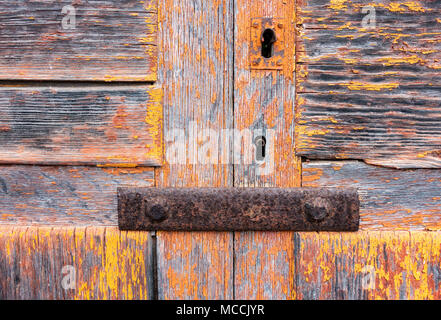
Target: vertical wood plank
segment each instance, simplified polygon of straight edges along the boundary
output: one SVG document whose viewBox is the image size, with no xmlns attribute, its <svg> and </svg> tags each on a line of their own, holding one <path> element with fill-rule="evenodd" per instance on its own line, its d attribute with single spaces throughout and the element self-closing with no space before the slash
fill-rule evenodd
<svg viewBox="0 0 441 320">
<path fill-rule="evenodd" d="M 116 228 L 91 228 L 76 231 L 76 236 L 79 264 L 86 267 L 79 267 L 78 284 L 78 290 L 75 299 L 151 299 L 153 295 L 153 270 L 150 233 L 144 232 L 121 232 Z"/>
<path fill-rule="evenodd" d="M 411 233 L 411 252 L 413 257 L 409 272 L 410 291 L 409 298 L 418 300 L 423 299 L 437 300 L 441 299 L 441 234 L 438 230 L 434 232 L 415 232 Z"/>
<path fill-rule="evenodd" d="M 0 226 L 0 300 L 9 300 L 14 298 L 17 294 L 17 284 L 19 280 L 18 276 L 19 272 L 19 262 L 18 258 L 19 254 L 19 250 L 17 242 L 17 229 L 12 226 L 4 227 L 6 226 Z"/>
<path fill-rule="evenodd" d="M 410 237 L 408 232 L 358 232 L 356 233 L 300 233 L 296 235 L 297 249 L 296 256 L 298 256 L 296 275 L 296 299 L 409 299 L 409 270 L 412 258 L 410 250 Z"/>
<path fill-rule="evenodd" d="M 165 161 L 161 168 L 156 169 L 156 186 L 185 187 L 232 186 L 231 139 L 221 131 L 233 128 L 232 104 L 233 72 L 233 0 L 200 1 L 159 0 L 159 58 L 158 81 L 163 85 Z M 157 232 L 158 273 L 158 299 L 213 299 L 218 298 L 229 299 L 233 298 L 233 233 L 177 233 Z"/>
<path fill-rule="evenodd" d="M 153 295 L 153 274 L 151 237 L 148 233 L 134 232 L 120 232 L 117 228 L 95 227 L 14 227 L 4 226 L 0 228 L 0 293 L 1 299 L 140 299 L 151 299 Z"/>
<path fill-rule="evenodd" d="M 269 1 L 237 0 L 235 4 L 235 75 L 234 116 L 237 132 L 234 143 L 242 146 L 240 156 L 234 153 L 235 159 L 234 185 L 238 187 L 293 187 L 300 186 L 300 178 L 301 160 L 294 155 L 294 103 L 295 99 L 294 76 L 294 42 L 295 1 L 291 0 L 286 1 L 276 0 Z M 245 233 L 235 233 L 235 297 L 239 299 L 293 299 L 294 285 L 294 232 L 247 232 Z M 283 70 L 250 70 L 249 50 L 251 18 L 266 17 L 285 18 L 287 22 L 285 26 L 285 55 Z M 256 150 L 253 142 L 246 138 L 246 130 L 250 131 L 253 139 L 255 135 L 265 135 L 267 142 L 264 166 L 255 160 Z M 246 158 L 250 156 L 255 159 L 251 162 Z"/>
<path fill-rule="evenodd" d="M 293 243 L 294 232 L 241 232 L 235 234 L 235 254 L 236 258 L 235 263 L 236 268 L 235 273 L 235 290 L 237 299 L 293 299 L 295 293 L 293 283 L 294 268 L 295 261 Z"/>
<path fill-rule="evenodd" d="M 265 167 L 254 161 L 250 164 L 245 157 L 249 150 L 255 148 L 253 142 L 236 135 L 235 143 L 242 143 L 242 153 L 239 159 L 235 159 L 235 186 L 297 186 L 299 182 L 299 159 L 295 157 L 294 148 L 294 115 L 295 87 L 294 76 L 295 34 L 294 30 L 295 14 L 295 0 L 289 0 L 235 0 L 235 44 L 234 117 L 236 129 L 243 133 L 243 130 L 250 130 L 257 134 L 257 130 L 262 130 L 267 139 L 267 153 L 265 157 Z M 250 54 L 249 50 L 251 27 L 251 18 L 264 17 L 284 18 L 287 24 L 283 27 L 286 39 L 282 70 L 251 70 L 250 65 Z M 261 174 L 259 170 L 265 169 L 267 165 L 274 165 L 273 169 Z M 251 153 L 254 159 L 255 151 Z"/>
<path fill-rule="evenodd" d="M 233 245 L 231 234 L 223 232 L 196 232 L 190 233 L 168 232 L 161 232 L 159 237 L 158 248 L 158 270 L 162 271 L 158 273 L 158 297 L 165 299 L 231 299 L 231 289 L 233 286 L 232 267 L 231 269 Z"/>
</svg>

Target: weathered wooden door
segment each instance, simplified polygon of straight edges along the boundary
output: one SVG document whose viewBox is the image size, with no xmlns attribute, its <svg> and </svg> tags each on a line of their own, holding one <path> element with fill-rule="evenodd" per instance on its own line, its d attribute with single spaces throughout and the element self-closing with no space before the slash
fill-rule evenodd
<svg viewBox="0 0 441 320">
<path fill-rule="evenodd" d="M 441 179 L 439 153 L 441 149 L 440 87 L 438 74 L 440 65 L 439 1 L 413 1 L 380 0 L 369 4 L 356 0 L 248 0 L 50 1 L 19 1 L 0 3 L 0 142 L 0 298 L 7 299 L 378 299 L 439 298 L 440 265 Z M 122 232 L 117 229 L 116 190 L 117 185 L 163 187 L 290 187 L 311 186 L 358 187 L 361 199 L 361 231 L 353 233 L 234 232 Z M 269 51 L 263 52 L 261 34 L 266 28 L 275 32 Z"/>
</svg>

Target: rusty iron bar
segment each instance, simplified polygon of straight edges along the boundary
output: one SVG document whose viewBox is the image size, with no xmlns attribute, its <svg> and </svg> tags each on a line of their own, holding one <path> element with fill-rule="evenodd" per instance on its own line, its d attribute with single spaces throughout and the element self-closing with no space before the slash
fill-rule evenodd
<svg viewBox="0 0 441 320">
<path fill-rule="evenodd" d="M 357 191 L 351 188 L 344 189 L 316 188 L 140 188 L 120 187 L 118 191 L 118 221 L 120 230 L 137 230 L 152 231 L 156 230 L 177 231 L 325 231 L 357 231 L 359 226 L 359 199 Z"/>
</svg>

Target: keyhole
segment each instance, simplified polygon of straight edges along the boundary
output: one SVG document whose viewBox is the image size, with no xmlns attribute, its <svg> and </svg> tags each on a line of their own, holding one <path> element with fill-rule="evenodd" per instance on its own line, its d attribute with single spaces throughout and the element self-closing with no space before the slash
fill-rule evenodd
<svg viewBox="0 0 441 320">
<path fill-rule="evenodd" d="M 259 136 L 254 139 L 254 143 L 256 147 L 256 160 L 259 161 L 263 161 L 265 157 L 266 151 L 266 138 L 263 136 Z"/>
<path fill-rule="evenodd" d="M 272 57 L 274 49 L 273 48 L 273 44 L 276 40 L 276 36 L 274 30 L 270 29 L 265 29 L 262 34 L 261 40 L 262 46 L 261 50 L 261 54 L 264 58 L 268 58 Z"/>
</svg>

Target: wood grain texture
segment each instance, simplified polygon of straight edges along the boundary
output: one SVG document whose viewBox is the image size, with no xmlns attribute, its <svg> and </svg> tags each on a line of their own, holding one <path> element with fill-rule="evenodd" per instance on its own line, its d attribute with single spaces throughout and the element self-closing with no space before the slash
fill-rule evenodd
<svg viewBox="0 0 441 320">
<path fill-rule="evenodd" d="M 61 164 L 114 165 L 119 166 L 162 165 L 162 122 L 161 89 L 155 86 L 75 86 L 53 85 L 40 87 L 14 87 L 6 86 L 0 87 L 0 143 L 2 147 L 0 154 L 0 163 L 57 165 Z"/>
<path fill-rule="evenodd" d="M 73 2 L 69 0 L 45 1 L 9 0 L 0 2 L 0 23 L 2 30 L 0 37 L 0 46 L 2 50 L 0 61 L 0 79 L 53 80 L 88 80 L 111 81 L 155 81 L 157 72 L 157 0 L 140 1 L 134 0 L 90 1 L 82 0 Z M 70 10 L 63 12 L 63 6 L 73 6 L 75 13 L 74 29 L 65 29 L 71 25 L 72 21 L 66 18 Z M 65 23 L 63 28 L 63 18 Z"/>
<path fill-rule="evenodd" d="M 294 282 L 295 268 L 294 232 L 241 232 L 235 234 L 235 299 L 276 299 L 280 300 L 291 299 L 295 298 L 295 286 Z"/>
<path fill-rule="evenodd" d="M 279 277 L 282 268 L 290 268 L 297 272 L 290 272 L 294 277 L 293 288 L 284 287 L 285 281 L 274 281 L 292 298 L 303 299 L 438 299 L 440 289 L 440 232 L 413 231 L 383 232 L 370 231 L 353 233 L 295 233 L 291 239 L 290 249 L 284 253 L 290 256 L 291 265 L 285 266 L 280 259 L 278 245 L 285 240 L 280 233 L 260 234 L 259 240 L 267 245 L 265 252 L 249 247 L 256 259 L 268 259 L 268 266 L 273 266 L 275 280 L 285 280 Z M 139 232 L 121 232 L 112 227 L 25 227 L 1 226 L 0 232 L 0 299 L 151 299 L 153 284 L 152 240 L 150 234 Z M 193 233 L 191 241 L 184 243 L 175 242 L 176 233 L 162 233 L 184 256 L 175 255 L 176 251 L 160 251 L 167 255 L 158 261 L 166 261 L 174 266 L 168 268 L 169 278 L 174 279 L 173 290 L 164 292 L 168 287 L 159 287 L 160 292 L 168 298 L 179 297 L 228 297 L 228 291 L 215 291 L 229 286 L 216 284 L 232 278 L 225 277 L 221 272 L 230 273 L 229 260 L 224 260 L 223 245 L 232 250 L 231 238 L 225 233 Z M 242 298 L 273 298 L 271 286 L 261 287 L 257 285 L 247 289 L 254 294 Z M 74 289 L 64 290 L 62 283 L 68 273 L 62 271 L 64 266 L 72 266 L 76 273 Z M 258 265 L 251 265 L 251 269 L 266 274 L 265 270 L 254 268 Z M 213 247 L 212 236 L 217 237 L 218 243 Z M 241 288 L 245 283 L 235 282 Z M 224 266 L 223 271 L 215 266 Z M 188 274 L 190 268 L 193 272 Z"/>
<path fill-rule="evenodd" d="M 312 159 L 363 159 L 374 164 L 397 168 L 440 168 L 441 126 L 441 86 L 438 75 L 441 54 L 439 24 L 440 4 L 436 1 L 414 1 L 410 2 L 389 0 L 369 4 L 359 0 L 347 1 L 301 0 L 298 4 L 297 66 L 296 154 Z M 362 21 L 369 13 L 361 11 L 367 4 L 376 10 L 376 25 L 371 28 L 362 25 Z"/>
<path fill-rule="evenodd" d="M 164 87 L 164 140 L 166 155 L 163 167 L 155 169 L 157 186 L 166 187 L 232 186 L 231 138 L 219 133 L 223 129 L 233 129 L 232 91 L 234 46 L 233 39 L 233 0 L 206 1 L 174 0 L 159 0 L 159 40 L 160 48 L 158 82 Z M 196 233 L 185 232 L 177 233 L 157 232 L 159 293 L 157 298 L 198 299 L 233 298 L 233 233 Z"/>
<path fill-rule="evenodd" d="M 253 141 L 247 140 L 245 135 L 235 135 L 234 143 L 242 146 L 239 158 L 234 158 L 234 187 L 300 187 L 301 177 L 301 160 L 294 155 L 294 102 L 295 98 L 294 75 L 294 42 L 295 1 L 274 0 L 270 1 L 238 0 L 235 6 L 235 79 L 234 112 L 235 127 L 239 132 L 249 129 L 254 136 L 262 134 L 267 138 L 266 153 L 263 164 L 255 160 L 256 151 Z M 293 299 L 294 278 L 293 245 L 294 232 L 273 233 L 269 232 L 235 233 L 235 297 L 239 299 Z M 251 18 L 270 17 L 284 19 L 285 41 L 283 64 L 281 70 L 251 70 L 250 65 L 250 48 Z M 245 155 L 251 153 L 253 160 L 250 164 Z"/>
<path fill-rule="evenodd" d="M 374 166 L 357 161 L 315 161 L 303 163 L 303 186 L 312 187 L 352 187 L 357 188 L 360 196 L 360 230 L 438 230 L 441 226 L 441 199 L 440 195 L 441 181 L 441 170 L 431 169 L 399 170 Z"/>
<path fill-rule="evenodd" d="M 11 165 L 9 166 L 0 166 L 0 225 L 6 224 L 21 225 L 38 225 L 113 226 L 117 226 L 117 200 L 116 191 L 118 186 L 131 186 L 148 187 L 154 185 L 154 168 L 108 168 L 61 166 L 57 167 L 49 166 L 29 166 Z"/>
<path fill-rule="evenodd" d="M 164 132 L 164 147 L 166 155 L 163 169 L 158 170 L 159 184 L 172 187 L 185 186 L 232 186 L 232 154 L 230 146 L 233 138 L 222 134 L 223 129 L 233 129 L 233 67 L 234 45 L 232 37 L 233 27 L 233 0 L 209 1 L 183 1 L 161 0 L 160 5 L 161 11 L 159 15 L 160 43 L 158 82 L 163 86 Z"/>
<path fill-rule="evenodd" d="M 236 134 L 234 143 L 242 146 L 240 155 L 233 154 L 240 159 L 234 159 L 235 167 L 235 186 L 296 186 L 299 179 L 299 159 L 294 156 L 294 105 L 295 95 L 294 72 L 294 52 L 295 34 L 294 30 L 295 8 L 293 0 L 285 1 L 280 0 L 266 1 L 237 0 L 235 7 L 235 45 L 234 114 L 235 128 L 240 132 L 244 130 L 251 130 L 252 136 L 251 141 L 244 135 Z M 250 68 L 250 39 L 251 19 L 257 17 L 277 17 L 286 21 L 284 26 L 285 38 L 284 57 L 282 70 L 255 70 Z M 267 137 L 267 152 L 263 164 L 256 161 L 254 139 L 259 134 Z M 246 155 L 251 153 L 253 160 L 251 164 L 246 160 Z"/>
<path fill-rule="evenodd" d="M 222 232 L 187 232 L 183 233 L 175 232 L 158 232 L 158 295 L 159 299 L 232 299 L 233 277 L 232 271 L 233 259 L 233 238 L 230 233 Z"/>
<path fill-rule="evenodd" d="M 296 235 L 296 267 L 296 299 L 321 300 L 347 299 L 352 300 L 377 299 L 410 299 L 414 298 L 411 294 L 414 287 L 409 284 L 415 278 L 410 270 L 416 261 L 415 257 L 411 253 L 409 232 L 359 232 L 357 233 L 304 233 Z M 417 281 L 413 286 L 418 286 L 422 283 Z"/>
<path fill-rule="evenodd" d="M 348 23 L 348 16 L 350 20 L 355 22 L 350 25 L 361 26 L 361 19 L 369 13 L 362 11 L 363 7 L 372 6 L 375 10 L 377 21 L 377 25 L 382 28 L 387 27 L 393 27 L 398 28 L 407 26 L 408 27 L 434 27 L 438 22 L 440 9 L 438 0 L 412 1 L 386 0 L 367 2 L 360 0 L 343 1 L 339 0 L 301 0 L 296 2 L 298 3 L 298 20 L 305 28 L 328 28 L 337 26 L 341 26 L 341 22 Z M 331 15 L 329 10 L 333 10 Z"/>
<path fill-rule="evenodd" d="M 415 299 L 422 299 L 439 300 L 441 297 L 441 263 L 440 259 L 441 247 L 441 237 L 439 232 L 423 232 L 418 233 L 411 233 L 411 255 L 416 258 L 411 267 L 410 273 L 414 276 L 409 281 L 412 289 L 411 293 L 411 297 Z"/>
<path fill-rule="evenodd" d="M 9 300 L 24 299 L 69 299 L 152 299 L 152 253 L 151 239 L 149 233 L 129 232 L 120 232 L 116 228 L 94 227 L 85 228 L 77 227 L 9 227 L 1 226 L 0 231 L 0 294 L 0 298 Z M 68 282 L 66 276 L 70 277 L 73 286 L 67 287 Z M 67 272 L 66 266 L 70 266 L 73 271 Z"/>
</svg>

